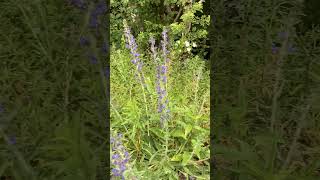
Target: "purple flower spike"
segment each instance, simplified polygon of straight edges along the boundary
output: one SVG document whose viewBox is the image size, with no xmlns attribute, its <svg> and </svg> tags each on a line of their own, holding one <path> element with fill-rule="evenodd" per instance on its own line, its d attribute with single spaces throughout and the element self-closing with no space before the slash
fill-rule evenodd
<svg viewBox="0 0 320 180">
<path fill-rule="evenodd" d="M 162 68 L 162 69 L 161 73 L 164 74 L 166 74 L 167 68 L 164 64 L 161 68 Z"/>
<path fill-rule="evenodd" d="M 112 157 L 112 159 L 117 159 L 121 156 L 118 154 L 114 154 Z"/>
<path fill-rule="evenodd" d="M 151 50 L 153 57 L 155 63 L 157 67 L 156 70 L 156 90 L 158 97 L 158 112 L 160 115 L 160 119 L 161 127 L 163 127 L 163 123 L 169 119 L 169 112 L 170 112 L 168 104 L 169 100 L 168 99 L 168 95 L 166 87 L 168 73 L 167 75 L 168 68 L 169 58 L 167 57 L 170 52 L 167 49 L 168 41 L 168 37 L 167 35 L 168 31 L 165 27 L 162 33 L 162 39 L 161 43 L 162 47 L 162 55 L 164 62 L 161 63 L 157 62 L 157 53 L 155 45 L 155 40 L 152 36 L 149 41 L 151 45 Z"/>
<path fill-rule="evenodd" d="M 126 46 L 130 51 L 130 53 L 133 57 L 134 58 L 130 61 L 136 66 L 137 72 L 137 76 L 140 75 L 140 78 L 137 78 L 144 87 L 146 87 L 146 85 L 144 79 L 145 79 L 143 73 L 142 74 L 143 63 L 139 57 L 140 57 L 140 55 L 137 50 L 138 50 L 138 47 L 135 41 L 135 39 L 133 35 L 131 33 L 130 29 L 126 24 L 124 30 L 124 31 L 126 39 Z"/>
<path fill-rule="evenodd" d="M 139 57 L 141 55 L 139 53 L 135 53 L 134 56 L 135 57 Z"/>
<path fill-rule="evenodd" d="M 112 172 L 113 176 L 117 176 L 120 177 L 124 179 L 124 177 L 123 173 L 128 169 L 127 166 L 128 163 L 130 158 L 129 154 L 125 148 L 122 143 L 122 134 L 119 133 L 116 137 L 111 137 L 113 141 L 111 141 L 112 153 L 113 154 L 111 160 L 113 166 L 115 166 L 116 167 L 112 169 Z"/>
<path fill-rule="evenodd" d="M 167 79 L 165 75 L 162 79 L 163 83 L 165 84 L 167 81 Z"/>
<path fill-rule="evenodd" d="M 166 63 L 169 63 L 170 60 L 167 58 L 167 55 L 171 52 L 167 50 L 168 42 L 168 35 L 167 37 L 168 30 L 165 28 L 162 33 L 162 38 L 164 39 L 160 42 L 162 42 L 162 47 L 163 57 Z"/>
<path fill-rule="evenodd" d="M 162 108 L 162 112 L 160 116 L 160 118 L 161 126 L 163 127 L 165 121 L 169 120 L 169 112 L 170 112 L 168 104 L 169 102 L 168 95 L 166 87 L 167 81 L 167 71 L 168 69 L 167 64 L 170 61 L 168 57 L 167 57 L 170 52 L 167 48 L 168 44 L 168 37 L 167 35 L 168 31 L 165 27 L 162 33 L 162 42 L 161 40 L 162 46 L 162 54 L 164 61 L 164 65 L 161 66 L 161 72 L 162 76 L 161 80 L 164 86 L 162 91 L 161 94 L 164 98 L 161 98 Z"/>
</svg>

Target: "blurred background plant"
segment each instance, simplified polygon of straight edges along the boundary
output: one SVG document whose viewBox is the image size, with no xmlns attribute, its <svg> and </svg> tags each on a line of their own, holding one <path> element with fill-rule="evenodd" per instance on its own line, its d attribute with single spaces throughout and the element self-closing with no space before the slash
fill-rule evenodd
<svg viewBox="0 0 320 180">
<path fill-rule="evenodd" d="M 319 75 L 320 30 L 318 20 L 309 21 L 314 17 L 304 17 L 312 12 L 305 11 L 310 9 L 311 3 L 315 6 L 316 2 L 308 1 L 288 0 L 234 1 L 217 0 L 211 7 L 215 20 L 210 38 L 212 42 L 212 59 L 215 78 L 213 92 L 214 99 L 213 103 L 214 113 L 214 157 L 216 168 L 213 174 L 215 179 L 237 179 L 241 180 L 262 179 L 292 180 L 297 179 L 319 179 L 320 173 L 319 157 L 320 137 L 316 132 L 320 131 L 319 100 L 319 86 L 320 82 Z"/>
<path fill-rule="evenodd" d="M 106 129 L 105 112 L 107 102 L 104 85 L 101 80 L 101 71 L 104 75 L 104 67 L 107 62 L 103 62 L 106 57 L 105 53 L 101 51 L 103 39 L 99 35 L 99 42 L 95 43 L 89 32 L 86 16 L 93 9 L 98 9 L 98 15 L 105 14 L 105 6 L 101 6 L 101 1 L 95 1 L 90 4 L 85 1 L 85 5 L 77 4 L 81 1 L 67 1 L 63 0 L 51 1 L 38 0 L 32 1 L 20 0 L 0 1 L 0 99 L 4 110 L 0 116 L 1 133 L 0 138 L 0 179 L 13 179 L 17 180 L 36 179 L 76 179 L 80 180 L 103 179 L 107 178 L 106 161 L 108 153 L 106 153 L 108 138 Z M 91 63 L 88 58 L 88 53 L 99 60 L 98 64 Z M 80 43 L 80 37 L 85 37 L 90 43 Z M 103 26 L 100 20 L 98 25 Z M 106 27 L 101 27 L 105 31 Z"/>
</svg>

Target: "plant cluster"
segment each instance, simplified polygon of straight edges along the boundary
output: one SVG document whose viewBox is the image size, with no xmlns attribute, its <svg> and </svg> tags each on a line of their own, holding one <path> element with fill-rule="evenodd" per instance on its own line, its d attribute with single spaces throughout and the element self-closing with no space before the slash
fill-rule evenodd
<svg viewBox="0 0 320 180">
<path fill-rule="evenodd" d="M 125 177 L 129 179 L 133 178 L 144 179 L 166 178 L 173 179 L 185 178 L 194 179 L 207 179 L 209 175 L 209 115 L 208 111 L 209 93 L 209 72 L 205 68 L 205 63 L 200 56 L 190 56 L 179 58 L 179 51 L 189 52 L 191 47 L 197 47 L 196 41 L 188 45 L 187 38 L 193 33 L 163 24 L 161 36 L 157 36 L 157 31 L 153 32 L 148 28 L 143 32 L 138 33 L 136 41 L 132 27 L 136 27 L 135 22 L 125 20 L 122 27 L 124 34 L 120 47 L 115 42 L 111 52 L 111 66 L 113 70 L 111 76 L 111 131 L 122 132 L 127 141 L 126 146 L 131 155 L 130 168 L 125 171 Z M 183 37 L 180 41 L 186 41 L 185 46 L 176 47 L 174 41 L 177 36 Z M 202 8 L 202 4 L 198 2 L 194 5 Z M 197 20 L 190 20 L 191 25 Z M 144 14 L 137 14 L 136 17 L 140 16 Z"/>
</svg>

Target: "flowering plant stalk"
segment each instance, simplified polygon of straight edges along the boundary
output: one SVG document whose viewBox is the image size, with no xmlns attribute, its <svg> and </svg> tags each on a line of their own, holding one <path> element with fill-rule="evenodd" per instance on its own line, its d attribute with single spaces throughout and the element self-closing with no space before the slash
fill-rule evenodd
<svg viewBox="0 0 320 180">
<path fill-rule="evenodd" d="M 122 134 L 118 133 L 117 136 L 113 136 L 110 140 L 112 148 L 112 155 L 111 160 L 112 158 L 112 164 L 114 167 L 112 170 L 112 175 L 115 176 L 121 177 L 122 180 L 125 180 L 124 173 L 128 168 L 128 163 L 130 159 L 129 153 L 128 152 L 122 142 Z"/>
<path fill-rule="evenodd" d="M 142 70 L 143 64 L 143 63 L 139 57 L 140 55 L 137 50 L 138 50 L 138 47 L 135 41 L 135 39 L 133 35 L 131 33 L 130 29 L 127 24 L 125 20 L 124 21 L 124 33 L 126 38 L 126 42 L 127 42 L 126 46 L 130 51 L 130 52 L 133 57 L 134 58 L 130 61 L 136 66 L 135 76 L 138 77 L 138 80 L 140 83 L 143 94 L 144 101 L 145 107 L 145 112 L 148 118 L 148 109 L 147 100 L 146 96 L 145 89 L 147 86 L 144 79 L 144 75 Z M 148 137 L 150 133 L 149 130 L 149 121 L 147 125 L 148 131 Z"/>
<path fill-rule="evenodd" d="M 170 53 L 167 49 L 168 41 L 167 34 L 168 30 L 164 29 L 162 33 L 162 36 L 163 40 L 161 41 L 162 49 L 162 56 L 164 61 L 162 63 L 158 61 L 157 53 L 155 45 L 155 40 L 152 36 L 149 41 L 151 44 L 151 48 L 152 56 L 156 65 L 156 91 L 158 95 L 158 112 L 160 115 L 160 119 L 161 127 L 164 127 L 164 123 L 169 119 L 169 113 L 170 111 L 168 106 L 169 102 L 168 93 L 167 91 L 168 87 L 168 68 L 170 60 L 167 56 Z"/>
<path fill-rule="evenodd" d="M 167 33 L 168 31 L 165 27 L 162 33 L 162 39 L 161 43 L 162 47 L 162 54 L 163 60 L 162 64 L 156 60 L 160 59 L 161 58 L 157 58 L 157 53 L 155 45 L 155 40 L 152 36 L 149 41 L 151 45 L 151 48 L 152 56 L 154 60 L 156 67 L 156 91 L 158 95 L 158 112 L 160 115 L 160 124 L 163 129 L 165 127 L 166 133 L 166 138 L 165 136 L 166 142 L 166 149 L 165 153 L 167 156 L 168 148 L 168 141 L 169 137 L 168 128 L 169 127 L 164 125 L 169 119 L 169 111 L 170 113 L 169 105 L 169 101 L 167 89 L 168 89 L 168 69 L 169 63 L 170 61 L 168 57 L 169 51 L 167 50 L 168 40 Z"/>
</svg>

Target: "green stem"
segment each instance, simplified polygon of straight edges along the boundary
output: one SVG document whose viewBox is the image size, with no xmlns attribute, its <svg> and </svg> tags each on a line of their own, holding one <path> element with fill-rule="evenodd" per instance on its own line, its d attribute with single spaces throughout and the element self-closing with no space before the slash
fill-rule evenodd
<svg viewBox="0 0 320 180">
<path fill-rule="evenodd" d="M 147 103 L 146 96 L 144 88 L 142 81 L 142 77 L 143 73 L 142 72 L 140 73 L 142 74 L 138 73 L 139 75 L 140 81 L 141 79 L 140 83 L 143 93 L 144 102 L 145 106 L 145 110 L 147 118 L 149 118 L 148 109 Z M 150 124 L 148 119 L 147 128 L 148 136 L 150 136 Z"/>
</svg>

